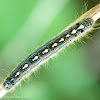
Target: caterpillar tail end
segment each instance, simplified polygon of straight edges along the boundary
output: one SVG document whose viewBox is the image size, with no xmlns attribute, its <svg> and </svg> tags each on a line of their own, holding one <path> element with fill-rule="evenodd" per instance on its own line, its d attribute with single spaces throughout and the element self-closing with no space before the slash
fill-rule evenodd
<svg viewBox="0 0 100 100">
<path fill-rule="evenodd" d="M 4 98 L 3 97 L 8 91 L 3 88 L 3 83 L 4 82 L 0 83 L 0 99 Z"/>
</svg>

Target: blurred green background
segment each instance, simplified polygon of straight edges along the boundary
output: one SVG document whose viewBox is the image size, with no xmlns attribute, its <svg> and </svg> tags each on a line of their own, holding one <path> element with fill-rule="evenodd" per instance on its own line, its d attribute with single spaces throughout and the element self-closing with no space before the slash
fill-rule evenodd
<svg viewBox="0 0 100 100">
<path fill-rule="evenodd" d="M 85 10 L 85 4 L 88 4 L 87 10 L 91 8 L 100 2 L 99 0 L 0 0 L 0 82 L 1 82 L 16 68 L 18 64 L 22 61 L 30 54 L 40 46 L 41 46 L 56 35 L 72 22 L 78 17 L 82 14 L 82 8 L 84 12 Z M 10 96 L 15 98 L 10 98 L 10 100 L 16 100 L 16 97 L 27 97 L 25 98 L 19 98 L 18 100 L 54 100 L 100 100 L 100 34 L 100 30 L 95 30 L 97 31 L 92 32 L 90 38 L 83 39 L 79 41 L 76 41 L 75 44 L 71 45 L 63 50 L 55 57 L 44 64 L 35 72 L 30 76 L 21 82 L 22 83 L 13 90 L 6 94 L 5 98 L 2 99 L 7 100 L 8 100 Z"/>
</svg>

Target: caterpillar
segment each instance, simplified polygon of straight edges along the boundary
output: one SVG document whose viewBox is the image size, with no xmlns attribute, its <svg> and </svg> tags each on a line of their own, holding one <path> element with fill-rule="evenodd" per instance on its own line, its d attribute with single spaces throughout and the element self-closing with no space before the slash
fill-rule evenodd
<svg viewBox="0 0 100 100">
<path fill-rule="evenodd" d="M 3 83 L 0 90 L 0 98 L 1 98 L 9 91 L 19 83 L 21 79 L 23 79 L 25 76 L 26 75 L 32 71 L 36 70 L 40 65 L 41 64 L 50 58 L 55 55 L 60 51 L 66 46 L 70 44 L 74 41 L 78 39 L 78 38 L 83 36 L 87 34 L 88 32 L 92 30 L 95 23 L 100 17 L 100 4 L 99 4 L 84 14 L 76 20 L 70 25 L 61 32 L 55 37 L 51 40 L 49 41 L 30 55 L 20 64 L 18 66 L 6 79 Z"/>
</svg>

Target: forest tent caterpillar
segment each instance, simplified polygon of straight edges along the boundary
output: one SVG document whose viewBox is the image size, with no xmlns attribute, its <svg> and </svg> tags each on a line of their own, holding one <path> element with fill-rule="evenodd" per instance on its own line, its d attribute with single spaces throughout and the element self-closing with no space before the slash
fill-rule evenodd
<svg viewBox="0 0 100 100">
<path fill-rule="evenodd" d="M 74 41 L 81 37 L 82 36 L 83 36 L 93 29 L 94 24 L 100 17 L 100 4 L 99 4 L 84 14 L 76 20 L 72 24 L 67 27 L 54 38 L 48 42 L 38 49 L 24 60 L 8 77 L 2 84 L 1 86 L 0 93 L 0 98 L 1 98 L 10 90 L 17 84 L 19 83 L 21 79 L 25 77 L 28 73 L 33 70 L 33 71 L 37 69 L 40 65 L 41 64 L 56 54 L 66 46 L 70 44 Z"/>
</svg>

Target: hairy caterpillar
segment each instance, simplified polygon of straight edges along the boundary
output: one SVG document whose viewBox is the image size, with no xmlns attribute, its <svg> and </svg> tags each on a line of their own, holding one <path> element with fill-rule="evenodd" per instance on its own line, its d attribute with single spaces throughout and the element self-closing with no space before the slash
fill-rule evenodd
<svg viewBox="0 0 100 100">
<path fill-rule="evenodd" d="M 50 41 L 44 45 L 40 48 L 38 49 L 33 53 L 24 61 L 15 69 L 5 81 L 2 86 L 1 93 L 0 92 L 1 97 L 13 87 L 14 87 L 16 83 L 17 84 L 20 80 L 21 79 L 29 72 L 32 70 L 37 69 L 39 65 L 43 63 L 46 59 L 47 60 L 59 51 L 65 46 L 68 45 L 81 36 L 85 35 L 88 31 L 92 30 L 94 24 L 97 19 L 100 18 L 100 4 L 98 5 L 83 15 L 73 23 L 70 25 L 65 29 L 58 35 Z"/>
</svg>

